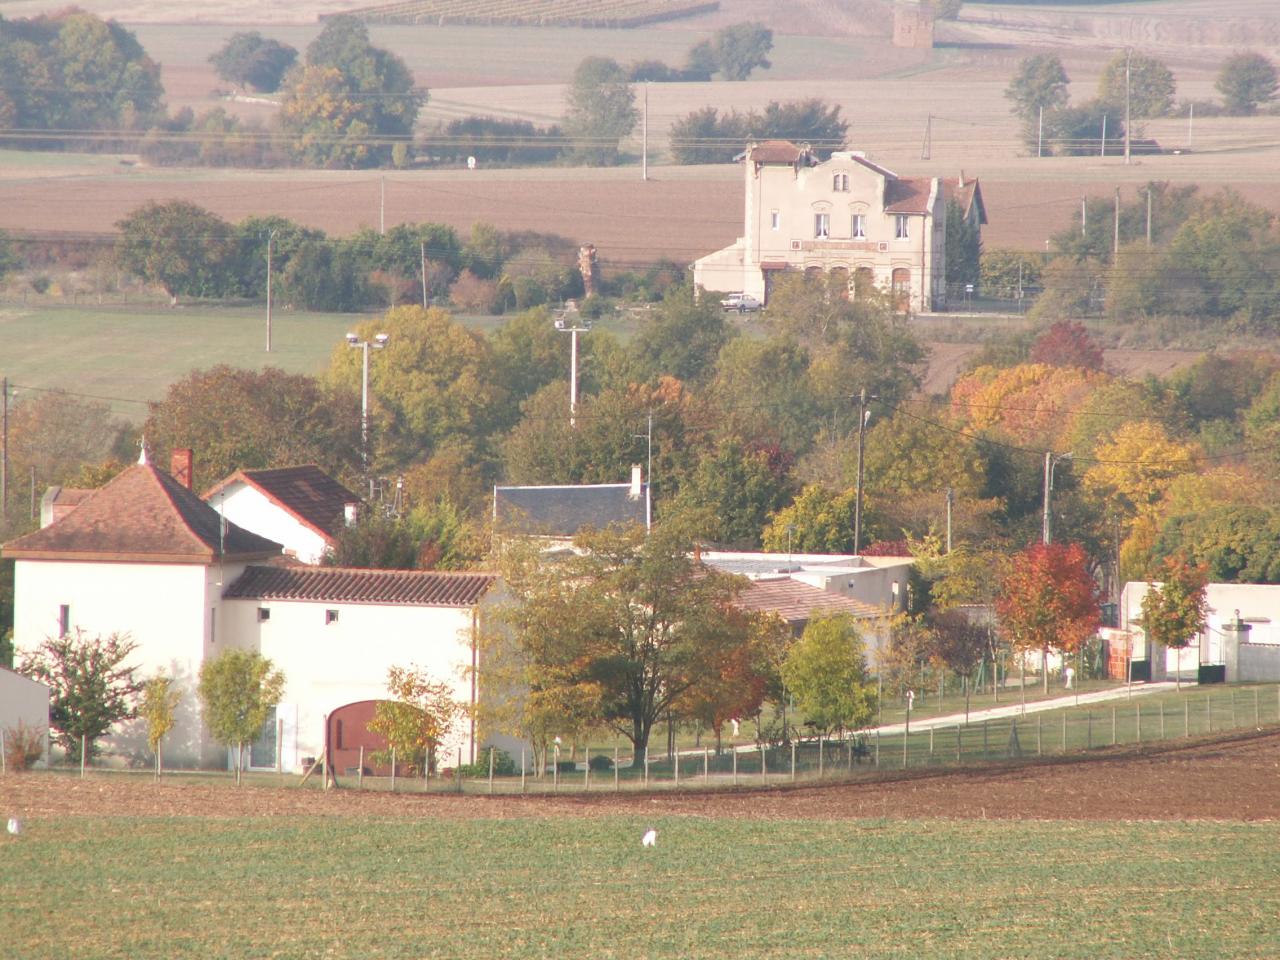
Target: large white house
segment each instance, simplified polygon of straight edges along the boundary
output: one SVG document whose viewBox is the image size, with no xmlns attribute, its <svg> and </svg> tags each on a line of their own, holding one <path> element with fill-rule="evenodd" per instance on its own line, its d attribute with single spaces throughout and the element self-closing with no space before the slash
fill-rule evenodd
<svg viewBox="0 0 1280 960">
<path fill-rule="evenodd" d="M 869 286 L 891 291 L 901 308 L 919 312 L 943 309 L 946 305 L 945 232 L 947 199 L 955 199 L 967 219 L 977 227 L 986 222 L 980 188 L 975 178 L 901 177 L 857 151 L 836 152 L 822 162 L 809 146 L 788 141 L 769 141 L 749 146 L 742 156 L 744 183 L 743 234 L 733 245 L 694 261 L 694 283 L 707 291 L 745 292 L 766 303 L 776 278 L 789 272 L 844 277 L 852 294 Z"/>
<path fill-rule="evenodd" d="M 325 718 L 350 705 L 385 698 L 388 667 L 418 665 L 451 687 L 462 705 L 473 704 L 476 629 L 482 606 L 496 579 L 493 575 L 303 567 L 283 556 L 281 544 L 228 521 L 183 483 L 143 461 L 126 470 L 51 524 L 5 545 L 2 555 L 15 561 L 15 645 L 32 650 L 46 638 L 80 630 L 90 634 L 127 634 L 137 645 L 133 661 L 143 677 L 159 671 L 175 678 L 182 696 L 175 729 L 165 742 L 167 764 L 221 766 L 228 762 L 225 747 L 213 741 L 201 721 L 195 688 L 201 664 L 228 648 L 258 651 L 271 659 L 287 678 L 286 695 L 253 751 L 252 766 L 292 770 L 336 745 L 326 734 Z M 469 721 L 460 720 L 445 744 L 448 758 L 473 756 L 473 733 Z M 143 732 L 139 729 L 120 733 L 111 746 L 122 752 L 143 752 Z M 349 726 L 338 739 L 359 740 Z"/>
</svg>

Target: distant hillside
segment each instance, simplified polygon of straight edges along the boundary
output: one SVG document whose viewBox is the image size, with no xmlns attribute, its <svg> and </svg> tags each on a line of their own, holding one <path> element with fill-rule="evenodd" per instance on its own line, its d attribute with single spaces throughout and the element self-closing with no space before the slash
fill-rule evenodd
<svg viewBox="0 0 1280 960">
<path fill-rule="evenodd" d="M 602 28 L 632 28 L 717 11 L 720 5 L 716 0 L 693 2 L 686 0 L 515 0 L 399 0 L 395 2 L 355 8 L 345 12 L 371 23 L 400 24 L 546 26 Z"/>
</svg>

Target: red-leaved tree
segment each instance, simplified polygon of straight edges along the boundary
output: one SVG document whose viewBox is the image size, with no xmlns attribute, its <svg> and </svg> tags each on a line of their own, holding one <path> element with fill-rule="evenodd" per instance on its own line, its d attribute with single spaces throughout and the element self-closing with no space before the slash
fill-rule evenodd
<svg viewBox="0 0 1280 960">
<path fill-rule="evenodd" d="M 1097 629 L 1100 623 L 1099 595 L 1097 585 L 1089 573 L 1084 550 L 1077 544 L 1032 544 L 1014 557 L 1009 572 L 1004 578 L 996 604 L 1001 629 L 1021 656 L 1033 649 L 1041 650 L 1044 691 L 1048 692 L 1047 656 L 1050 648 L 1066 653 L 1076 651 Z"/>
<path fill-rule="evenodd" d="M 1076 321 L 1061 320 L 1051 325 L 1031 346 L 1029 356 L 1030 362 L 1062 367 L 1074 367 L 1098 372 L 1103 366 L 1103 349 L 1090 335 L 1084 325 Z"/>
</svg>

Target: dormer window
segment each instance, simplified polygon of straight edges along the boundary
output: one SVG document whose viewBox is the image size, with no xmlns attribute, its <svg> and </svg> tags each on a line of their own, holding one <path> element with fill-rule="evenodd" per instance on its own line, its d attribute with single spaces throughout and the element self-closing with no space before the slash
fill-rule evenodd
<svg viewBox="0 0 1280 960">
<path fill-rule="evenodd" d="M 847 173 L 836 173 L 833 177 L 833 191 L 838 192 L 849 192 L 849 178 Z"/>
</svg>

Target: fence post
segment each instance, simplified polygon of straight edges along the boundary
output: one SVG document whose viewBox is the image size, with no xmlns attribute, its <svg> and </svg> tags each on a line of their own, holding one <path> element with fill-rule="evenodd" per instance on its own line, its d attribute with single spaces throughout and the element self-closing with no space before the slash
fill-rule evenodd
<svg viewBox="0 0 1280 960">
<path fill-rule="evenodd" d="M 362 790 L 363 772 L 363 766 L 364 748 L 362 744 L 359 750 L 359 766 L 357 780 L 357 784 L 358 790 Z"/>
<path fill-rule="evenodd" d="M 1113 706 L 1111 712 L 1111 746 L 1115 746 L 1117 742 L 1116 731 L 1116 719 L 1117 711 L 1115 706 Z"/>
<path fill-rule="evenodd" d="M 960 723 L 956 723 L 956 762 L 961 763 L 962 741 L 962 728 Z"/>
<path fill-rule="evenodd" d="M 1255 687 L 1253 691 L 1254 707 L 1254 719 L 1255 727 L 1260 727 L 1260 720 L 1259 699 L 1258 688 Z"/>
<path fill-rule="evenodd" d="M 1139 701 L 1136 705 L 1136 741 L 1139 746 L 1142 742 L 1141 719 L 1141 705 Z"/>
<path fill-rule="evenodd" d="M 934 754 L 934 727 L 929 727 L 929 764 L 932 765 Z"/>
<path fill-rule="evenodd" d="M 1162 741 L 1166 739 L 1165 724 L 1165 716 L 1164 701 L 1160 700 L 1160 738 Z"/>
<path fill-rule="evenodd" d="M 80 778 L 84 780 L 87 754 L 87 737 L 82 735 L 80 770 Z M 237 758 L 237 763 L 239 763 L 239 758 Z M 237 769 L 237 776 L 239 775 Z"/>
<path fill-rule="evenodd" d="M 704 747 L 704 762 L 703 766 L 704 782 L 709 782 L 709 750 Z"/>
<path fill-rule="evenodd" d="M 396 786 L 396 751 L 395 747 L 392 747 L 391 752 L 391 792 L 394 793 Z"/>
<path fill-rule="evenodd" d="M 526 791 L 526 751 L 523 746 L 521 749 L 521 762 L 520 766 L 521 774 L 521 794 L 523 795 Z"/>
<path fill-rule="evenodd" d="M 875 753 L 874 760 L 874 765 L 877 769 L 879 766 L 880 742 L 880 730 L 877 726 L 876 733 Z"/>
<path fill-rule="evenodd" d="M 1087 715 L 1087 750 L 1092 750 L 1092 715 L 1090 710 Z"/>
<path fill-rule="evenodd" d="M 1042 716 L 1038 714 L 1037 715 L 1036 745 L 1037 747 L 1037 756 L 1042 756 Z"/>
<path fill-rule="evenodd" d="M 903 769 L 908 768 L 908 755 L 909 731 L 904 728 L 903 739 Z"/>
<path fill-rule="evenodd" d="M 461 794 L 463 791 L 462 761 L 461 748 L 459 747 L 457 751 L 457 760 L 455 770 L 456 774 L 456 791 Z M 424 759 L 424 767 L 427 766 Z"/>
<path fill-rule="evenodd" d="M 647 788 L 649 781 L 649 753 L 647 749 L 646 750 L 643 765 L 643 783 Z"/>
<path fill-rule="evenodd" d="M 584 746 L 584 758 L 585 762 L 584 769 L 584 790 L 589 792 L 590 786 L 590 763 L 589 746 Z"/>
<path fill-rule="evenodd" d="M 796 740 L 792 740 L 791 745 L 791 781 L 795 783 L 796 775 L 796 760 L 797 744 Z"/>
<path fill-rule="evenodd" d="M 495 751 L 495 747 L 491 745 L 489 753 L 489 765 L 488 778 L 489 794 L 492 795 L 494 791 L 494 773 Z"/>
<path fill-rule="evenodd" d="M 615 745 L 613 761 L 613 765 L 615 792 L 620 792 L 619 767 L 619 760 L 618 747 Z"/>
<path fill-rule="evenodd" d="M 766 759 L 766 748 L 764 743 L 762 742 L 760 746 L 761 758 L 762 780 L 767 776 Z"/>
<path fill-rule="evenodd" d="M 824 761 L 823 752 L 824 738 L 823 734 L 820 734 L 818 744 L 819 748 L 818 753 L 818 778 L 822 779 L 824 771 Z"/>
<path fill-rule="evenodd" d="M 0 775 L 7 775 L 7 761 L 5 753 L 4 730 L 0 727 Z"/>
<path fill-rule="evenodd" d="M 1068 727 L 1067 715 L 1065 710 L 1062 715 L 1062 753 L 1065 754 L 1068 749 L 1068 743 L 1067 739 Z"/>
<path fill-rule="evenodd" d="M 1206 695 L 1206 708 L 1207 732 L 1211 733 L 1212 731 L 1211 695 Z"/>
<path fill-rule="evenodd" d="M 989 759 L 988 720 L 984 717 L 983 724 L 983 760 Z"/>
<path fill-rule="evenodd" d="M 738 752 L 735 745 L 732 748 L 732 766 L 733 784 L 736 788 L 738 784 Z"/>
<path fill-rule="evenodd" d="M 1230 690 L 1230 695 L 1232 719 L 1232 728 L 1236 728 L 1239 726 L 1236 702 L 1236 699 L 1234 695 L 1234 690 Z"/>
<path fill-rule="evenodd" d="M 1189 737 L 1189 700 L 1184 699 L 1184 738 Z"/>
<path fill-rule="evenodd" d="M 674 786 L 678 788 L 680 781 L 680 760 L 678 746 L 673 753 Z"/>
</svg>

